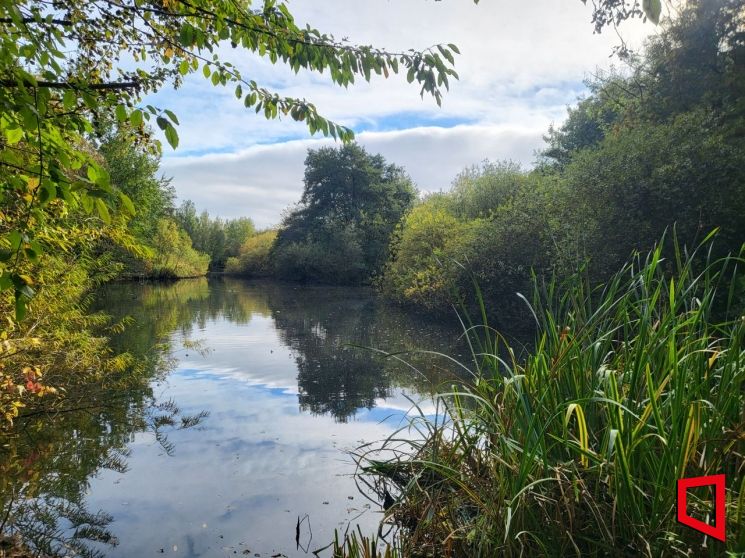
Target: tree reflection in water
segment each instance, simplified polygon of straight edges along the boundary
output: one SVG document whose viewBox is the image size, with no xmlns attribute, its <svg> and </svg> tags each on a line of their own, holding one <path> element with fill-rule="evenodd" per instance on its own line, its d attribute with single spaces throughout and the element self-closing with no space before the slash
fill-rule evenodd
<svg viewBox="0 0 745 558">
<path fill-rule="evenodd" d="M 5 434 L 0 445 L 0 520 L 3 535 L 18 534 L 39 552 L 54 555 L 104 556 L 107 546 L 116 544 L 108 513 L 86 509 L 86 497 L 92 478 L 107 469 L 123 473 L 127 470 L 128 447 L 138 433 L 151 433 L 167 453 L 173 450 L 167 432 L 199 424 L 205 415 L 184 416 L 173 401 L 158 401 L 153 389 L 173 370 L 179 350 L 193 351 L 194 344 L 183 344 L 212 322 L 246 325 L 253 319 L 270 320 L 281 344 L 290 349 L 294 358 L 299 406 L 303 412 L 332 415 L 339 423 L 349 421 L 360 408 L 373 409 L 378 401 L 404 389 L 423 394 L 431 393 L 446 379 L 453 378 L 450 370 L 425 355 L 409 355 L 419 374 L 397 361 L 360 347 L 371 347 L 392 351 L 409 351 L 450 347 L 455 327 L 430 323 L 383 303 L 366 289 L 303 287 L 218 278 L 181 281 L 173 284 L 109 285 L 94 309 L 103 310 L 117 320 L 130 315 L 134 323 L 110 342 L 115 351 L 129 351 L 139 368 L 127 378 L 107 378 L 105 385 L 76 387 L 77 399 L 52 416 L 43 414 L 21 417 L 12 431 Z"/>
<path fill-rule="evenodd" d="M 127 469 L 128 445 L 138 433 L 149 432 L 168 454 L 174 449 L 168 438 L 168 431 L 196 426 L 207 414 L 184 415 L 173 400 L 159 401 L 153 394 L 153 382 L 165 377 L 175 365 L 168 339 L 173 323 L 151 319 L 137 321 L 126 333 L 111 341 L 115 348 L 128 351 L 138 364 L 126 377 L 105 379 L 98 385 L 74 386 L 75 397 L 69 397 L 65 406 L 51 414 L 38 411 L 18 419 L 12 431 L 3 432 L 0 448 L 0 536 L 19 537 L 36 553 L 55 556 L 103 557 L 107 545 L 117 545 L 117 539 L 108 528 L 113 518 L 104 511 L 87 510 L 86 497 L 91 478 L 106 469 L 124 473 Z M 125 313 L 106 307 L 112 317 L 121 318 Z M 130 304 L 130 308 L 141 309 L 140 304 Z"/>
<path fill-rule="evenodd" d="M 137 303 L 132 305 L 131 289 L 126 285 L 111 286 L 107 293 L 106 311 L 118 315 L 131 314 L 138 325 L 121 336 L 124 348 L 144 345 L 161 331 L 178 332 L 185 338 L 206 327 L 208 322 L 221 319 L 244 326 L 254 317 L 271 318 L 283 344 L 295 353 L 300 408 L 315 414 L 330 414 L 340 421 L 347 421 L 358 409 L 374 407 L 376 400 L 390 395 L 392 387 L 407 388 L 422 394 L 429 394 L 453 373 L 446 361 L 417 351 L 437 349 L 452 355 L 457 349 L 454 344 L 458 331 L 456 324 L 432 321 L 385 303 L 369 289 L 307 286 L 248 281 L 234 278 L 214 278 L 183 281 L 170 285 L 152 284 L 141 286 Z M 386 359 L 366 347 L 392 352 L 410 351 L 405 357 L 420 373 L 412 373 L 412 368 L 395 359 Z"/>
<path fill-rule="evenodd" d="M 284 288 L 266 289 L 269 305 L 273 311 L 273 317 L 283 343 L 292 349 L 296 356 L 299 402 L 301 409 L 316 414 L 331 414 L 339 421 L 345 422 L 361 408 L 372 409 L 378 399 L 389 397 L 393 388 L 409 388 L 419 394 L 430 394 L 446 379 L 452 377 L 452 371 L 443 360 L 418 351 L 453 346 L 454 330 L 451 324 L 437 324 L 385 303 L 366 290 L 328 287 Z M 396 359 L 386 358 L 375 349 L 392 352 L 406 351 L 405 359 L 411 366 Z"/>
<path fill-rule="evenodd" d="M 458 352 L 454 342 L 458 334 L 457 324 L 434 321 L 385 303 L 369 289 L 321 286 L 305 286 L 219 277 L 215 278 L 181 281 L 172 285 L 148 284 L 140 288 L 138 304 L 133 304 L 128 285 L 115 285 L 108 290 L 106 311 L 118 315 L 131 314 L 139 325 L 122 336 L 123 348 L 145 345 L 159 331 L 177 332 L 187 339 L 196 330 L 204 330 L 208 322 L 222 319 L 234 324 L 245 325 L 254 317 L 271 318 L 282 344 L 291 349 L 295 356 L 300 409 L 316 414 L 330 414 L 340 421 L 347 421 L 358 409 L 373 409 L 376 400 L 390 396 L 392 388 L 407 388 L 419 394 L 430 394 L 444 381 L 453 378 L 453 370 L 446 360 L 417 351 L 437 349 L 451 355 Z M 404 359 L 420 372 L 396 359 L 386 359 L 369 348 L 391 352 L 408 351 Z"/>
<path fill-rule="evenodd" d="M 102 399 L 100 405 L 90 405 L 84 410 L 71 409 L 53 416 L 40 415 L 19 420 L 15 431 L 4 439 L 0 454 L 0 508 L 2 515 L 2 535 L 17 534 L 39 552 L 50 555 L 104 556 L 104 552 L 91 543 L 117 544 L 116 538 L 107 529 L 112 517 L 103 511 L 91 511 L 86 508 L 85 498 L 90 478 L 105 469 L 124 473 L 127 469 L 128 446 L 137 432 L 151 432 L 167 454 L 174 449 L 168 438 L 168 430 L 193 427 L 206 417 L 205 413 L 190 416 L 184 415 L 173 401 L 157 402 L 148 389 L 139 393 L 132 392 Z"/>
</svg>

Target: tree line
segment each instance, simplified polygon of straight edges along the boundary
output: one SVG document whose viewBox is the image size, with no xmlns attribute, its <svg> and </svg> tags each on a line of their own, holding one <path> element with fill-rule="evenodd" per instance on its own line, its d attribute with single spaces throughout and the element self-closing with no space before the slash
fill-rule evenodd
<svg viewBox="0 0 745 558">
<path fill-rule="evenodd" d="M 405 171 L 356 145 L 308 151 L 303 197 L 276 229 L 251 238 L 227 265 L 227 271 L 296 280 L 349 284 L 373 283 L 392 299 L 438 312 L 473 299 L 475 281 L 492 311 L 506 319 L 523 313 L 524 305 L 516 293 L 528 293 L 533 275 L 566 279 L 585 267 L 596 285 L 610 277 L 633 253 L 648 250 L 668 231 L 665 254 L 672 255 L 675 241 L 690 248 L 717 229 L 715 248 L 718 254 L 737 253 L 745 240 L 745 103 L 745 34 L 742 30 L 742 2 L 691 2 L 663 32 L 649 41 L 643 53 L 629 56 L 629 71 L 601 73 L 588 83 L 590 93 L 569 110 L 567 120 L 559 127 L 551 127 L 545 136 L 546 146 L 531 170 L 511 162 L 485 162 L 467 169 L 454 179 L 451 190 L 420 198 Z"/>
<path fill-rule="evenodd" d="M 95 150 L 115 187 L 129 198 L 139 210 L 126 224 L 132 242 L 127 245 L 113 241 L 103 242 L 98 251 L 111 253 L 122 266 L 119 277 L 123 279 L 173 279 L 205 275 L 209 271 L 223 270 L 227 258 L 238 255 L 240 247 L 256 231 L 250 218 L 227 220 L 211 216 L 205 211 L 198 214 L 193 202 L 185 199 L 179 206 L 175 204 L 175 191 L 169 180 L 159 172 L 159 155 L 132 142 L 125 132 L 112 123 L 100 128 L 91 139 L 91 149 Z"/>
</svg>

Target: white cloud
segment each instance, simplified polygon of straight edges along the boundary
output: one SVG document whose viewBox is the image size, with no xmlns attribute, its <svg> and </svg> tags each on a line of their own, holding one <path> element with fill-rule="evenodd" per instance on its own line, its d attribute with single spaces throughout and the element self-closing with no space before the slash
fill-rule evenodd
<svg viewBox="0 0 745 558">
<path fill-rule="evenodd" d="M 608 67 L 612 47 L 620 41 L 613 32 L 595 36 L 590 23 L 591 9 L 579 0 L 503 0 L 474 4 L 468 0 L 423 1 L 419 0 L 294 0 L 290 5 L 300 25 L 308 23 L 339 38 L 348 37 L 353 43 L 379 45 L 395 51 L 450 42 L 457 44 L 462 54 L 455 61 L 461 79 L 453 84 L 440 109 L 431 98 L 420 99 L 416 85 L 407 83 L 403 76 L 358 83 L 346 90 L 333 85 L 327 76 L 301 71 L 296 75 L 287 68 L 228 48 L 223 51 L 248 77 L 283 94 L 311 99 L 322 114 L 353 128 L 387 130 L 392 132 L 357 134 L 362 143 L 406 168 L 422 188 L 429 190 L 446 187 L 459 170 L 486 157 L 494 159 L 511 158 L 528 164 L 549 124 L 563 119 L 566 106 L 585 90 L 581 82 L 599 67 Z M 180 117 L 181 148 L 164 156 L 164 173 L 171 175 L 180 198 L 192 198 L 198 207 L 223 216 L 249 215 L 261 226 L 278 222 L 281 209 L 298 200 L 302 187 L 302 162 L 307 148 L 320 142 L 310 139 L 304 126 L 291 120 L 267 121 L 243 107 L 230 90 L 213 87 L 199 76 L 191 76 L 180 91 L 163 91 L 148 101 L 174 110 Z M 628 21 L 623 27 L 624 39 L 636 46 L 652 26 Z M 469 123 L 449 130 L 416 127 L 436 123 L 444 117 L 451 123 Z"/>
<path fill-rule="evenodd" d="M 253 146 L 235 153 L 166 159 L 163 165 L 164 173 L 173 177 L 180 199 L 191 199 L 200 208 L 225 217 L 250 216 L 260 228 L 276 224 L 283 209 L 298 201 L 302 192 L 303 164 L 308 149 L 332 143 L 328 140 L 296 140 L 277 144 Z M 388 160 L 406 168 L 420 189 L 428 191 L 446 189 L 455 175 L 466 166 L 488 158 L 493 160 L 511 159 L 528 165 L 533 159 L 533 151 L 541 140 L 542 129 L 510 128 L 496 126 L 470 125 L 450 128 L 428 127 L 386 132 L 369 132 L 358 135 L 358 141 L 371 152 L 383 154 Z"/>
</svg>

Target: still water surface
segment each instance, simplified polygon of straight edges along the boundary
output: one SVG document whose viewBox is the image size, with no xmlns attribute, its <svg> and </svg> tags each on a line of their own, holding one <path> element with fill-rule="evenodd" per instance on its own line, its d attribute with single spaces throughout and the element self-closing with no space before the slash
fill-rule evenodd
<svg viewBox="0 0 745 558">
<path fill-rule="evenodd" d="M 100 519 L 99 538 L 116 537 L 119 544 L 87 543 L 81 547 L 112 557 L 159 556 L 304 556 L 332 541 L 334 530 L 360 525 L 364 531 L 375 532 L 381 516 L 379 508 L 361 495 L 351 475 L 355 466 L 346 452 L 364 442 L 382 439 L 403 423 L 413 401 L 423 401 L 427 412 L 427 396 L 452 373 L 426 355 L 409 355 L 419 371 L 355 345 L 393 351 L 424 349 L 451 351 L 458 334 L 456 327 L 426 320 L 385 304 L 367 290 L 289 286 L 219 278 L 183 281 L 169 285 L 112 285 L 99 293 L 97 306 L 116 317 L 132 316 L 134 323 L 114 340 L 117 347 L 131 352 L 148 367 L 151 380 L 146 390 L 107 410 L 59 420 L 55 439 L 42 446 L 54 459 L 37 459 L 58 470 L 41 472 L 46 484 L 37 490 L 48 509 L 62 497 L 89 515 L 87 526 Z M 69 509 L 55 525 L 61 540 L 74 531 Z M 298 548 L 295 529 L 302 518 Z M 53 484 L 69 477 L 65 489 Z"/>
</svg>

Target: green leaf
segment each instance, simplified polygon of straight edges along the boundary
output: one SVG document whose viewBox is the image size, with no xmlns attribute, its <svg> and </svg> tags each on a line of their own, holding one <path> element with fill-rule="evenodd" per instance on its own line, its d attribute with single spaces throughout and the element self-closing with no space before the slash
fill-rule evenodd
<svg viewBox="0 0 745 558">
<path fill-rule="evenodd" d="M 175 128 L 169 123 L 167 123 L 167 127 L 165 129 L 165 135 L 168 142 L 175 151 L 179 143 L 179 139 L 178 134 Z"/>
<path fill-rule="evenodd" d="M 98 167 L 98 176 L 95 182 L 99 186 L 106 192 L 109 191 L 111 185 L 110 182 L 110 175 L 108 171 L 102 167 Z"/>
<path fill-rule="evenodd" d="M 183 76 L 187 75 L 188 74 L 190 69 L 190 65 L 188 60 L 182 60 L 179 65 L 179 73 Z"/>
<path fill-rule="evenodd" d="M 79 199 L 81 204 L 83 208 L 87 213 L 91 213 L 93 209 L 93 200 L 95 199 L 87 195 L 81 195 Z"/>
<path fill-rule="evenodd" d="M 5 133 L 8 144 L 11 145 L 18 143 L 22 139 L 24 132 L 20 127 L 13 129 L 6 129 Z"/>
<path fill-rule="evenodd" d="M 74 204 L 74 199 L 68 185 L 61 182 L 58 186 L 58 190 L 61 198 L 67 203 Z"/>
<path fill-rule="evenodd" d="M 115 110 L 116 117 L 118 122 L 120 123 L 125 122 L 128 118 L 126 106 L 123 104 L 118 104 Z"/>
<path fill-rule="evenodd" d="M 88 166 L 86 173 L 89 180 L 94 183 L 98 183 L 97 182 L 99 178 L 99 173 L 97 167 L 92 164 Z"/>
<path fill-rule="evenodd" d="M 167 119 L 162 116 L 158 116 L 156 120 L 156 122 L 161 130 L 166 130 L 167 128 L 170 124 Z"/>
<path fill-rule="evenodd" d="M 42 205 L 44 205 L 56 197 L 57 193 L 55 185 L 51 183 L 45 179 L 45 182 L 41 185 L 39 195 L 39 199 Z"/>
<path fill-rule="evenodd" d="M 203 68 L 203 74 L 205 78 L 209 78 L 211 74 L 211 70 L 208 64 L 205 64 Z"/>
<path fill-rule="evenodd" d="M 165 108 L 164 112 L 171 120 L 171 121 L 177 125 L 179 124 L 179 122 L 175 114 L 171 111 Z"/>
<path fill-rule="evenodd" d="M 96 198 L 94 203 L 97 211 L 100 217 L 104 223 L 109 224 L 111 223 L 111 217 L 105 202 L 101 198 Z"/>
<path fill-rule="evenodd" d="M 14 251 L 18 250 L 20 246 L 23 239 L 22 234 L 18 231 L 11 231 L 8 235 L 8 239 L 11 245 L 11 249 Z"/>
<path fill-rule="evenodd" d="M 16 321 L 21 321 L 25 318 L 26 314 L 26 303 L 22 295 L 18 292 L 16 292 L 15 309 L 15 313 Z"/>
<path fill-rule="evenodd" d="M 445 57 L 451 64 L 454 64 L 454 58 L 451 52 L 439 45 L 437 47 L 440 52 L 444 58 Z"/>
<path fill-rule="evenodd" d="M 135 216 L 136 212 L 134 205 L 131 199 L 127 195 L 122 192 L 121 191 L 119 195 L 122 203 L 122 206 L 127 213 L 131 216 Z"/>
<path fill-rule="evenodd" d="M 457 54 L 460 54 L 458 47 L 454 44 L 451 43 L 447 45 L 449 49 Z"/>
<path fill-rule="evenodd" d="M 188 23 L 184 23 L 179 30 L 179 42 L 184 46 L 192 46 L 194 39 L 194 30 L 192 26 Z"/>
<path fill-rule="evenodd" d="M 31 299 L 36 293 L 34 289 L 28 284 L 24 284 L 18 291 L 28 299 Z M 24 281 L 28 279 L 29 278 L 25 276 L 21 276 Z"/>
<path fill-rule="evenodd" d="M 63 105 L 66 111 L 72 110 L 76 106 L 77 102 L 77 96 L 73 90 L 69 89 L 64 92 L 63 97 Z"/>
<path fill-rule="evenodd" d="M 143 121 L 142 111 L 138 109 L 133 111 L 130 115 L 130 123 L 136 128 L 141 126 Z"/>
<path fill-rule="evenodd" d="M 24 248 L 24 253 L 29 260 L 33 262 L 34 262 L 38 261 L 39 253 L 38 251 L 33 248 L 35 247 L 27 246 L 29 247 Z"/>
<path fill-rule="evenodd" d="M 656 25 L 659 23 L 661 14 L 662 8 L 661 0 L 643 0 L 642 5 L 643 10 L 647 18 L 651 21 Z"/>
<path fill-rule="evenodd" d="M 38 241 L 35 240 L 30 243 L 30 247 L 38 254 L 40 254 L 44 251 L 41 245 Z"/>
<path fill-rule="evenodd" d="M 84 103 L 87 108 L 94 110 L 98 107 L 98 103 L 96 98 L 87 91 L 81 91 L 80 93 L 82 97 Z"/>
</svg>

